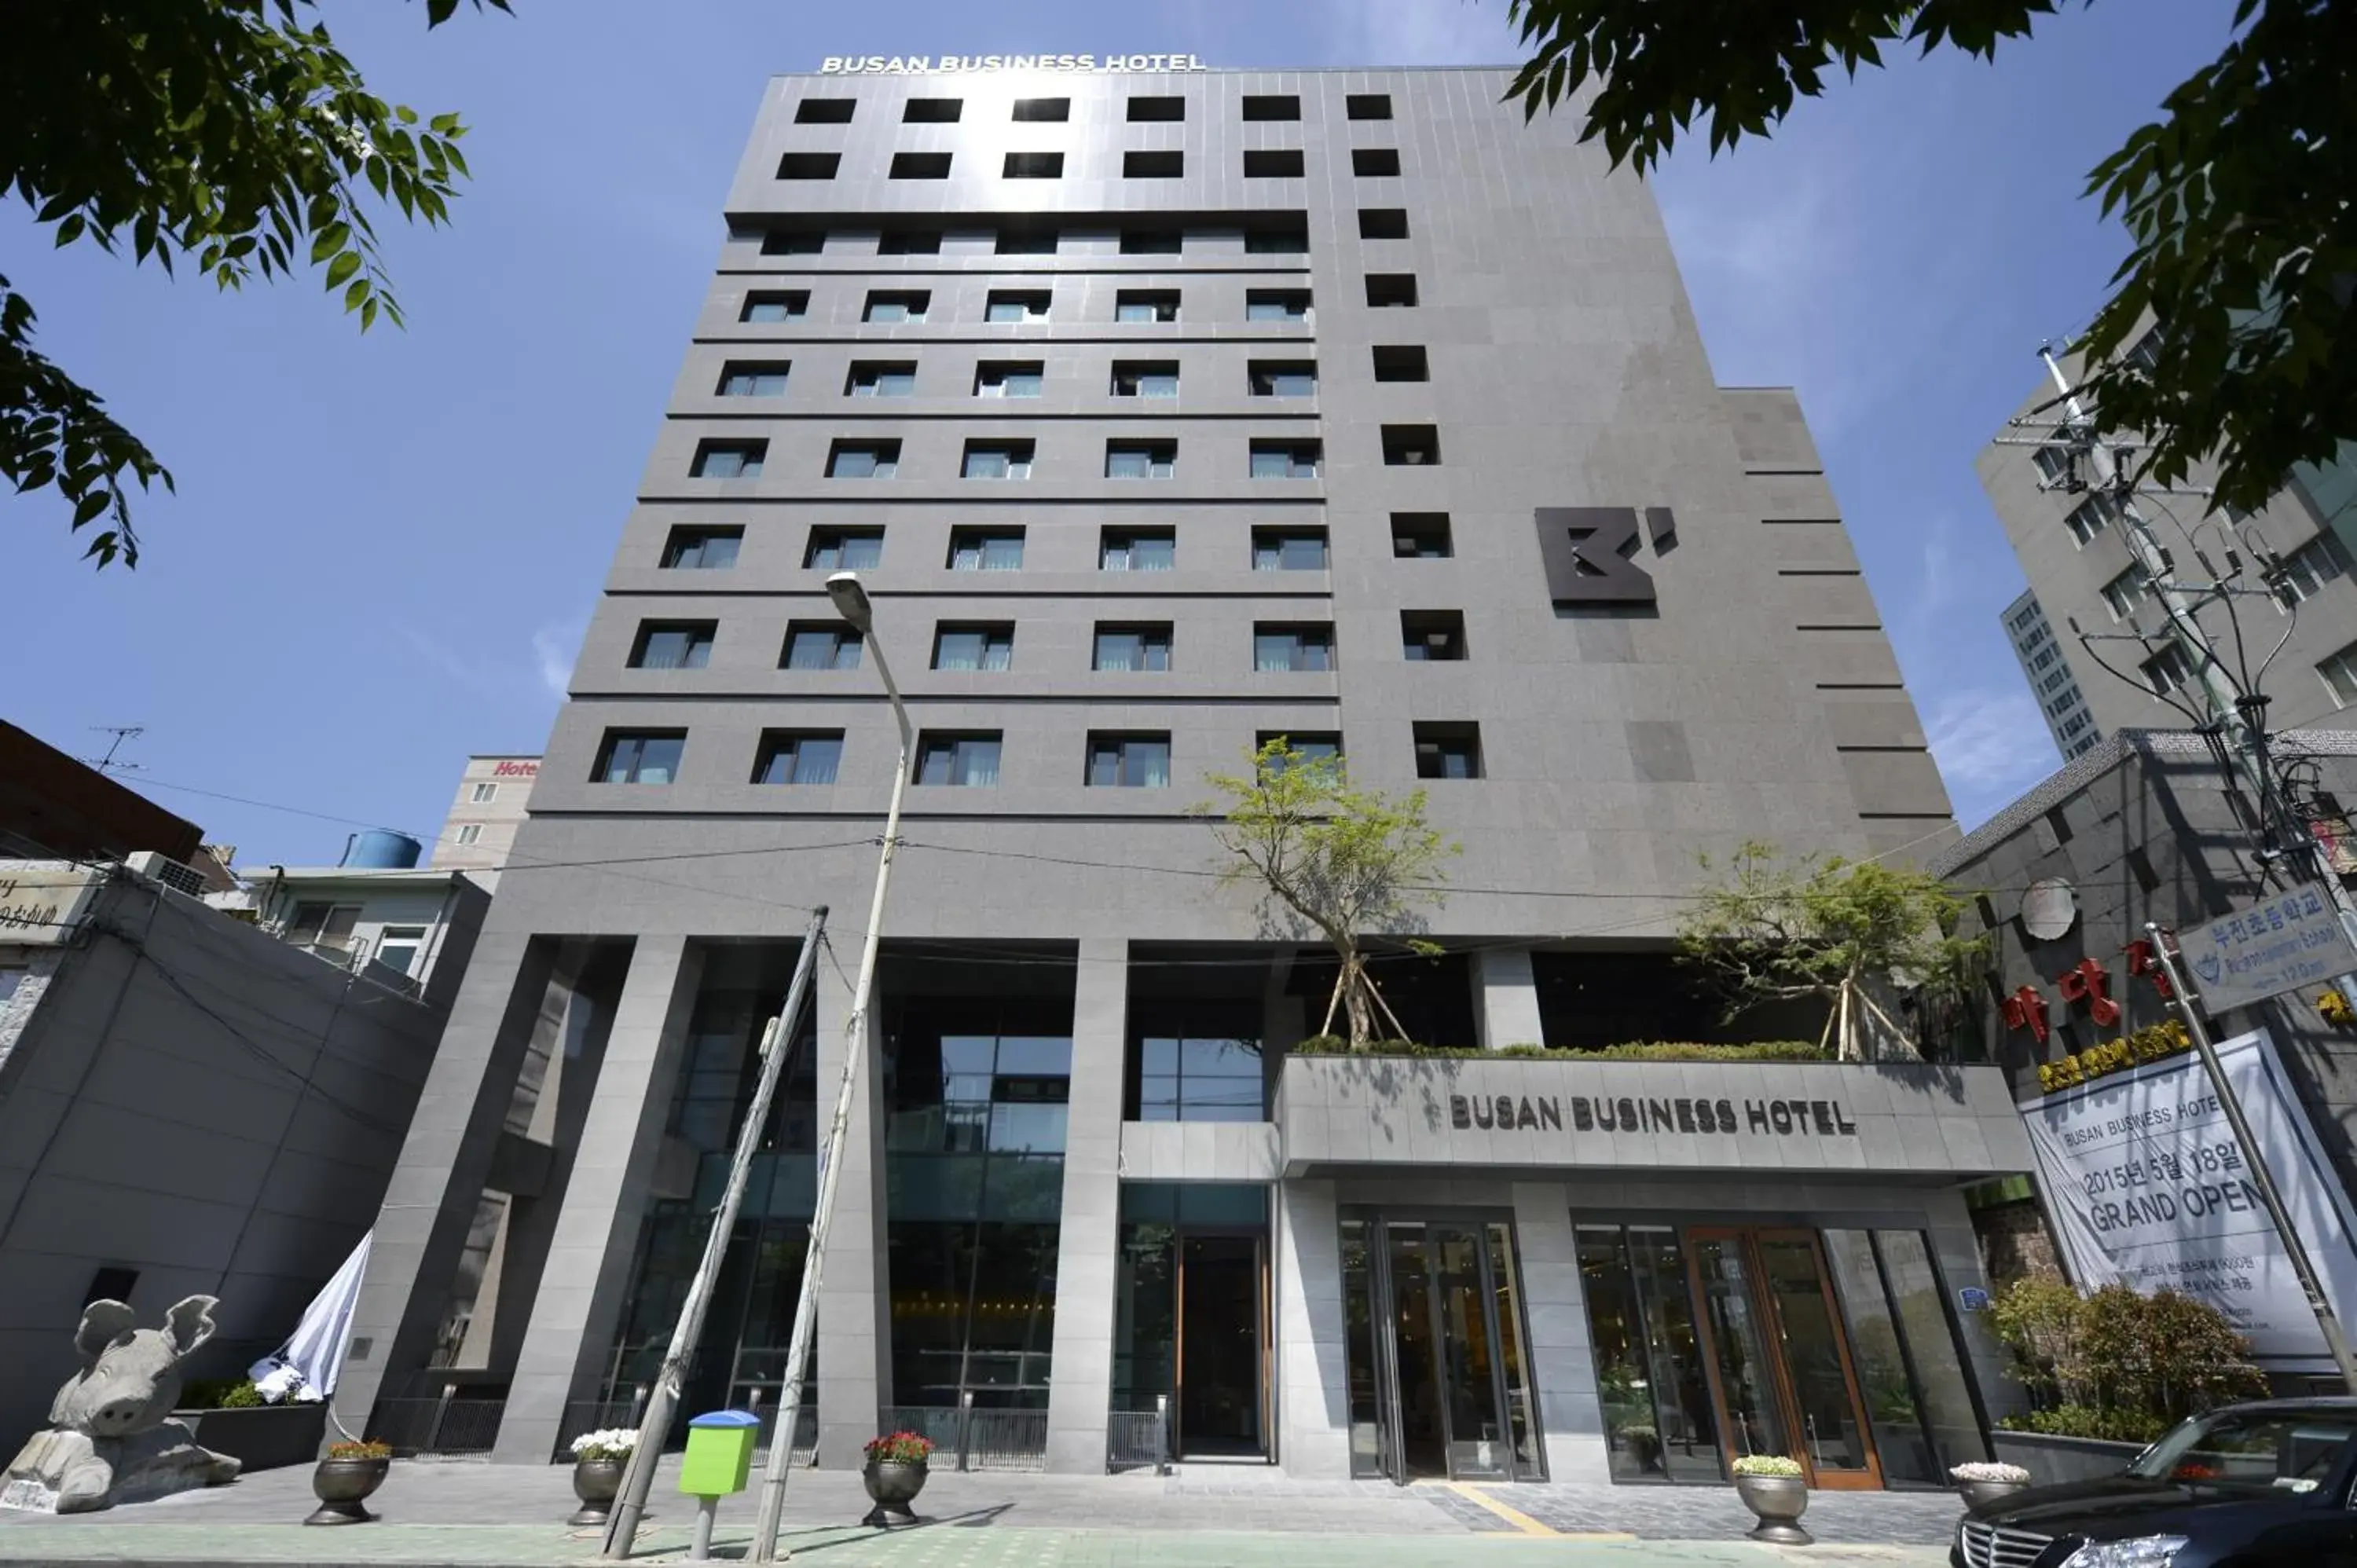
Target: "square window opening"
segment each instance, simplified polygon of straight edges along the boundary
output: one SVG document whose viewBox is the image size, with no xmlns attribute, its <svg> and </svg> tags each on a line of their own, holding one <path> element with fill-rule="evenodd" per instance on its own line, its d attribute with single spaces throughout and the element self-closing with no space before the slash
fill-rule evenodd
<svg viewBox="0 0 2357 1568">
<path fill-rule="evenodd" d="M 896 225 L 884 228 L 879 233 L 878 255 L 924 255 L 938 254 L 942 249 L 942 232 L 938 227 Z"/>
<path fill-rule="evenodd" d="M 857 669 L 861 661 L 861 635 L 847 623 L 828 621 L 796 621 L 790 623 L 780 656 L 780 668 L 796 671 L 839 671 Z"/>
<path fill-rule="evenodd" d="M 1458 661 L 1467 658 L 1463 614 L 1455 610 L 1404 610 L 1401 618 L 1404 658 L 1411 661 Z"/>
<path fill-rule="evenodd" d="M 1324 528 L 1296 527 L 1292 528 L 1265 527 L 1254 529 L 1252 538 L 1254 571 L 1325 571 L 1329 565 L 1329 535 Z"/>
<path fill-rule="evenodd" d="M 1119 253 L 1132 255 L 1146 254 L 1173 255 L 1183 253 L 1183 237 L 1180 230 L 1165 227 L 1128 227 L 1121 231 Z"/>
<path fill-rule="evenodd" d="M 838 478 L 888 478 L 896 476 L 900 446 L 899 440 L 876 442 L 836 441 L 831 447 L 825 477 Z"/>
<path fill-rule="evenodd" d="M 1409 237 L 1407 216 L 1404 209 L 1361 208 L 1358 214 L 1359 234 L 1363 240 L 1404 240 Z"/>
<path fill-rule="evenodd" d="M 1052 255 L 1058 252 L 1060 231 L 1052 225 L 1035 223 L 1013 223 L 1003 226 L 997 231 L 995 241 L 995 253 L 1005 255 Z"/>
<path fill-rule="evenodd" d="M 888 177 L 895 180 L 947 179 L 951 170 L 952 155 L 948 153 L 920 152 L 905 152 L 893 155 L 888 170 Z"/>
<path fill-rule="evenodd" d="M 954 124 L 961 119 L 963 100 L 952 98 L 926 97 L 910 99 L 906 102 L 902 117 L 904 123 L 929 124 Z"/>
<path fill-rule="evenodd" d="M 969 441 L 965 445 L 960 477 L 970 479 L 1022 479 L 1029 477 L 1034 453 L 1034 443 L 1028 441 Z"/>
<path fill-rule="evenodd" d="M 866 296 L 862 320 L 870 324 L 912 324 L 925 321 L 930 304 L 930 293 L 925 291 L 872 291 Z"/>
<path fill-rule="evenodd" d="M 1482 757 L 1477 724 L 1452 722 L 1415 722 L 1412 729 L 1418 778 L 1428 779 L 1472 779 L 1483 777 Z"/>
<path fill-rule="evenodd" d="M 1156 95 L 1134 95 L 1127 99 L 1126 117 L 1131 123 L 1183 121 L 1185 117 L 1185 99 L 1179 96 Z"/>
<path fill-rule="evenodd" d="M 826 233 L 823 229 L 797 228 L 772 228 L 764 234 L 760 252 L 764 256 L 817 254 L 824 251 Z"/>
<path fill-rule="evenodd" d="M 1402 173 L 1400 156 L 1397 148 L 1360 147 L 1352 149 L 1352 166 L 1354 176 L 1364 177 L 1397 177 Z"/>
<path fill-rule="evenodd" d="M 853 361 L 847 371 L 844 395 L 856 397 L 902 397 L 914 395 L 917 365 L 911 361 Z"/>
<path fill-rule="evenodd" d="M 1128 734 L 1090 732 L 1086 785 L 1098 788 L 1167 788 L 1170 782 L 1170 738 L 1168 732 Z"/>
<path fill-rule="evenodd" d="M 1430 379 L 1426 349 L 1419 345 L 1404 346 L 1374 346 L 1372 350 L 1374 378 L 1378 382 L 1397 381 L 1426 381 Z"/>
<path fill-rule="evenodd" d="M 743 529 L 683 526 L 671 529 L 660 561 L 662 569 L 711 570 L 727 569 L 736 564 L 743 537 Z"/>
<path fill-rule="evenodd" d="M 1105 528 L 1101 532 L 1100 571 L 1158 572 L 1175 570 L 1175 531 L 1168 529 Z"/>
<path fill-rule="evenodd" d="M 1255 440 L 1250 447 L 1250 475 L 1255 478 L 1316 478 L 1319 477 L 1322 461 L 1322 446 L 1317 442 L 1278 442 Z"/>
<path fill-rule="evenodd" d="M 1248 383 L 1250 394 L 1254 397 L 1296 398 L 1315 396 L 1318 390 L 1318 375 L 1315 361 L 1251 361 L 1248 366 Z"/>
<path fill-rule="evenodd" d="M 1249 290 L 1246 296 L 1246 320 L 1306 324 L 1312 318 L 1312 295 L 1308 290 Z"/>
<path fill-rule="evenodd" d="M 1454 555 L 1449 516 L 1444 512 L 1395 512 L 1390 515 L 1394 557 L 1404 559 L 1447 559 Z"/>
<path fill-rule="evenodd" d="M 717 626 L 712 621 L 643 621 L 635 638 L 629 661 L 629 668 L 652 670 L 706 669 Z"/>
<path fill-rule="evenodd" d="M 1070 97 L 1017 99 L 1013 106 L 1012 119 L 1017 122 L 1033 123 L 1045 122 L 1061 123 L 1069 121 L 1071 102 Z"/>
<path fill-rule="evenodd" d="M 667 785 L 675 780 L 683 754 L 686 732 L 683 730 L 645 731 L 608 730 L 600 746 L 590 782 Z"/>
<path fill-rule="evenodd" d="M 807 291 L 748 293 L 740 312 L 740 321 L 748 323 L 778 323 L 802 319 L 806 316 L 809 297 Z"/>
<path fill-rule="evenodd" d="M 853 99 L 805 99 L 797 105 L 795 122 L 799 124 L 848 124 L 853 120 L 856 101 Z"/>
<path fill-rule="evenodd" d="M 1133 150 L 1124 153 L 1123 175 L 1126 178 L 1179 178 L 1184 173 L 1184 159 L 1182 151 L 1169 150 L 1143 151 Z"/>
<path fill-rule="evenodd" d="M 1247 150 L 1243 156 L 1243 175 L 1248 177 L 1303 177 L 1306 172 L 1305 156 L 1302 148 Z"/>
<path fill-rule="evenodd" d="M 706 440 L 698 443 L 691 469 L 692 477 L 719 478 L 748 478 L 760 477 L 766 454 L 767 441 L 730 441 Z"/>
<path fill-rule="evenodd" d="M 1020 323 L 1046 321 L 1049 318 L 1051 297 L 1048 291 L 992 291 L 987 296 L 985 320 L 992 323 Z"/>
<path fill-rule="evenodd" d="M 931 668 L 936 671 L 1004 671 L 1010 668 L 1015 629 L 1011 623 L 942 623 L 936 627 Z"/>
<path fill-rule="evenodd" d="M 1351 94 L 1346 96 L 1346 111 L 1348 119 L 1355 121 L 1386 121 L 1393 118 L 1392 102 L 1388 94 Z"/>
<path fill-rule="evenodd" d="M 1063 170 L 1063 154 L 1060 152 L 1010 152 L 1005 156 L 1002 171 L 1003 178 L 1060 179 Z"/>
<path fill-rule="evenodd" d="M 1179 319 L 1180 294 L 1174 290 L 1120 290 L 1116 295 L 1115 321 L 1126 323 L 1170 323 Z"/>
<path fill-rule="evenodd" d="M 1120 624 L 1100 622 L 1095 628 L 1092 670 L 1107 672 L 1164 672 L 1171 669 L 1172 626 L 1168 623 Z"/>
<path fill-rule="evenodd" d="M 1115 361 L 1112 368 L 1110 385 L 1111 395 L 1125 398 L 1157 398 L 1177 397 L 1179 388 L 1179 367 L 1177 361 Z"/>
<path fill-rule="evenodd" d="M 1173 442 L 1113 442 L 1108 444 L 1104 476 L 1110 479 L 1167 479 L 1174 478 L 1177 444 Z"/>
<path fill-rule="evenodd" d="M 1267 673 L 1328 672 L 1335 668 L 1334 631 L 1330 625 L 1260 623 L 1254 626 L 1254 671 Z"/>
<path fill-rule="evenodd" d="M 797 152 L 781 155 L 776 176 L 780 180 L 827 180 L 834 178 L 841 160 L 841 154 L 833 152 Z"/>
<path fill-rule="evenodd" d="M 764 785 L 803 784 L 834 784 L 837 779 L 845 732 L 765 730 L 760 735 L 750 782 Z"/>
<path fill-rule="evenodd" d="M 977 365 L 974 391 L 976 396 L 1004 398 L 1036 398 L 1041 394 L 1044 376 L 1044 363 L 1038 361 L 985 362 Z"/>
<path fill-rule="evenodd" d="M 995 786 L 997 781 L 1002 741 L 1001 732 L 947 733 L 928 731 L 920 733 L 913 782 L 922 785 L 983 788 Z"/>
<path fill-rule="evenodd" d="M 872 569 L 880 565 L 884 533 L 882 527 L 814 527 L 810 531 L 803 560 L 804 569 L 832 572 Z"/>
<path fill-rule="evenodd" d="M 1245 95 L 1242 101 L 1242 118 L 1248 122 L 1275 122 L 1297 121 L 1301 118 L 1300 101 L 1297 95 Z"/>
<path fill-rule="evenodd" d="M 1385 466 L 1437 466 L 1441 460 L 1437 427 L 1429 425 L 1383 425 L 1381 431 L 1383 454 Z"/>
<path fill-rule="evenodd" d="M 952 530 L 945 565 L 954 571 L 1009 571 L 1021 569 L 1027 531 L 1019 527 L 963 527 Z"/>
<path fill-rule="evenodd" d="M 1413 274 L 1370 274 L 1365 278 L 1366 299 L 1369 306 L 1377 308 L 1413 307 L 1419 302 L 1416 280 Z"/>
</svg>

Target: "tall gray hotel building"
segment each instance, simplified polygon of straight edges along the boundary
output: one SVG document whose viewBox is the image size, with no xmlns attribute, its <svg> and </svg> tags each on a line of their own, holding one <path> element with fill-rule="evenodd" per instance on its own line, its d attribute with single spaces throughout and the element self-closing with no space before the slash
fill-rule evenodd
<svg viewBox="0 0 2357 1568">
<path fill-rule="evenodd" d="M 1650 190 L 1578 141 L 1575 112 L 1524 122 L 1501 71 L 940 70 L 778 77 L 729 189 L 724 244 L 517 842 L 386 1200 L 339 1403 L 381 1423 L 444 1397 L 497 1418 L 496 1458 L 544 1464 L 581 1427 L 627 1419 L 669 1336 L 811 906 L 829 906 L 831 944 L 685 1392 L 686 1409 L 775 1408 L 898 741 L 873 655 L 830 605 L 828 575 L 856 570 L 919 731 L 856 1113 L 823 1274 L 813 1401 L 795 1426 L 822 1466 L 850 1466 L 876 1431 L 917 1424 L 1003 1461 L 1084 1473 L 1134 1457 L 1160 1400 L 1179 1456 L 1268 1462 L 1290 1475 L 1715 1481 L 1741 1452 L 1792 1453 L 1822 1487 L 1926 1484 L 1986 1449 L 1999 1362 L 1963 1296 L 1982 1283 L 1963 1187 L 2028 1163 L 1997 1068 L 1287 1055 L 1323 1018 L 1331 961 L 1222 883 L 1200 803 L 1265 736 L 1345 751 L 1354 783 L 1428 793 L 1431 818 L 1464 847 L 1428 926 L 1446 955 L 1378 960 L 1384 993 L 1415 1039 L 1470 1047 L 1729 1037 L 1669 957 L 1678 895 L 1737 843 L 1913 858 L 1953 838 L 1949 806 L 1794 396 L 1716 385 Z"/>
</svg>

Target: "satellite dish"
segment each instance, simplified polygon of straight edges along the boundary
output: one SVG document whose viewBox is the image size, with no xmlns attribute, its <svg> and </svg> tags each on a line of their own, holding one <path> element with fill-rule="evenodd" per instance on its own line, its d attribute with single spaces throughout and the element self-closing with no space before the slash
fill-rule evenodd
<svg viewBox="0 0 2357 1568">
<path fill-rule="evenodd" d="M 2035 940 L 2050 941 L 2064 936 L 2076 921 L 2078 911 L 2074 890 L 2067 881 L 2058 878 L 2045 878 L 2032 883 L 2023 893 L 2018 914 L 2025 931 Z"/>
</svg>

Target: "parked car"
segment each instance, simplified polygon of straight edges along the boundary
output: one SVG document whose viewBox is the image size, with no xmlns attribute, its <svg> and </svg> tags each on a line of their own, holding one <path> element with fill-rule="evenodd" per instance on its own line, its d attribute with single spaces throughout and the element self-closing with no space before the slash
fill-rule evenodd
<svg viewBox="0 0 2357 1568">
<path fill-rule="evenodd" d="M 2357 1568 L 2357 1511 L 2352 1511 L 2352 1486 L 2357 1483 L 2357 1397 L 2259 1401 L 2229 1406 L 2185 1421 L 2160 1438 L 2115 1477 L 2023 1490 L 1973 1509 L 1962 1520 L 1950 1560 L 1954 1568 L 2261 1568 L 2277 1563 L 2309 1568 Z"/>
</svg>

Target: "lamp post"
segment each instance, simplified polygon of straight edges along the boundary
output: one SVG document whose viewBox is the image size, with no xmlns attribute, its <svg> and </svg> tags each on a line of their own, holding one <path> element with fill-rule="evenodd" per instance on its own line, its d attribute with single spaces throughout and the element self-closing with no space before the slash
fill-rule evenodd
<svg viewBox="0 0 2357 1568">
<path fill-rule="evenodd" d="M 823 1261 L 866 1044 L 868 1014 L 888 880 L 897 847 L 899 819 L 912 760 L 914 729 L 873 627 L 873 605 L 855 572 L 832 574 L 824 585 L 835 607 L 872 653 L 898 726 L 899 747 L 862 954 L 846 1025 L 843 1071 L 832 1121 L 822 1146 L 818 1191 L 779 1403 L 778 1425 L 770 1444 L 750 1555 L 753 1562 L 774 1562 L 813 1335 Z"/>
</svg>

